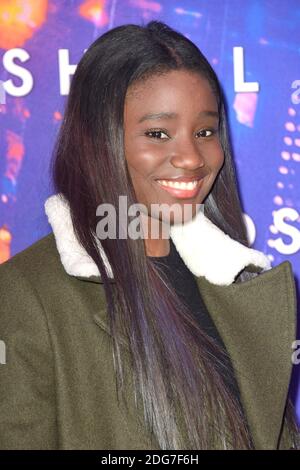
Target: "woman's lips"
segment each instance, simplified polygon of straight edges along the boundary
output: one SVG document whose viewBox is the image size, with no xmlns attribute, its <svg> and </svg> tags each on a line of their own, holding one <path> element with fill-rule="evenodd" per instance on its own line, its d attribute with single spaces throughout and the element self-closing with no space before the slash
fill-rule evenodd
<svg viewBox="0 0 300 470">
<path fill-rule="evenodd" d="M 179 199 L 193 198 L 197 195 L 203 183 L 203 178 L 199 180 L 195 180 L 196 185 L 195 186 L 195 187 L 191 189 L 187 189 L 186 187 L 178 188 L 173 187 L 166 185 L 162 184 L 164 180 L 156 180 L 160 187 L 171 194 L 173 196 Z"/>
</svg>

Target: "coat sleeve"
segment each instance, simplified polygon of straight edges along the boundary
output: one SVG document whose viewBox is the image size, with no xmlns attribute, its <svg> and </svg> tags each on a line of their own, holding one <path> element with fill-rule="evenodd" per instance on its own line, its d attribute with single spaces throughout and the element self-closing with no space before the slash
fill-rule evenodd
<svg viewBox="0 0 300 470">
<path fill-rule="evenodd" d="M 57 438 L 54 364 L 45 312 L 37 294 L 27 279 L 10 260 L 0 266 L 0 343 L 1 347 L 0 366 L 0 449 L 54 449 L 58 447 Z"/>
</svg>

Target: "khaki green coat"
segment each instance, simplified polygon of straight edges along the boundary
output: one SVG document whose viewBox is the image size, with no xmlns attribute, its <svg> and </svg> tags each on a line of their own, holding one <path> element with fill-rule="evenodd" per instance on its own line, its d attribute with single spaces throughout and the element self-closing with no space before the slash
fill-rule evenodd
<svg viewBox="0 0 300 470">
<path fill-rule="evenodd" d="M 94 274 L 86 276 L 68 264 L 75 252 L 71 232 L 61 225 L 61 215 L 57 207 L 54 213 L 59 215 L 61 233 L 69 236 L 69 252 L 65 250 L 49 208 L 48 217 L 54 231 L 0 266 L 0 338 L 5 346 L 5 360 L 0 361 L 0 449 L 159 449 L 158 443 L 152 439 L 143 423 L 142 410 L 135 411 L 131 383 L 127 383 L 127 394 L 130 406 L 128 410 L 117 399 L 111 346 L 104 289 L 100 276 Z M 231 357 L 240 389 L 242 401 L 257 449 L 288 449 L 291 445 L 286 428 L 281 429 L 292 369 L 292 343 L 296 337 L 296 292 L 291 262 L 285 261 L 276 267 L 265 269 L 252 262 L 246 266 L 261 273 L 251 280 L 242 283 L 228 282 L 224 285 L 211 282 L 203 275 L 195 275 L 201 294 Z M 172 234 L 179 248 L 178 234 Z M 81 258 L 81 264 L 88 273 L 87 265 Z M 127 356 L 127 345 L 123 344 L 123 353 Z M 253 249 L 250 256 L 258 254 Z M 240 266 L 234 270 L 239 272 Z"/>
</svg>

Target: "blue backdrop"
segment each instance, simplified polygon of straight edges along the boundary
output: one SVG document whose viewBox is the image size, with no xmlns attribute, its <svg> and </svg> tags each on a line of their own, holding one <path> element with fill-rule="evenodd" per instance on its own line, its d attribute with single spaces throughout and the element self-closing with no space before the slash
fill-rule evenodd
<svg viewBox="0 0 300 470">
<path fill-rule="evenodd" d="M 296 279 L 299 299 L 300 275 L 300 6 L 299 0 L 209 0 L 161 0 L 68 0 L 1 0 L 0 7 L 0 237 L 0 262 L 4 261 L 50 232 L 43 206 L 44 201 L 52 192 L 48 171 L 48 165 L 55 138 L 60 125 L 71 78 L 77 64 L 85 49 L 100 35 L 112 27 L 126 23 L 145 23 L 152 19 L 161 19 L 186 35 L 200 47 L 216 71 L 223 85 L 227 99 L 234 152 L 244 210 L 252 246 L 266 253 L 274 266 L 287 259 L 292 263 Z M 297 407 L 300 421 L 300 399 L 299 372 L 294 366 L 292 395 Z"/>
</svg>

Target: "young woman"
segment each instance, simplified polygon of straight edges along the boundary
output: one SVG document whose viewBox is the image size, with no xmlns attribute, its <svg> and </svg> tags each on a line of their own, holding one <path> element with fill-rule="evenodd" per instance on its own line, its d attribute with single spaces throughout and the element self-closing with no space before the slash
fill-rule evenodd
<svg viewBox="0 0 300 470">
<path fill-rule="evenodd" d="M 238 192 L 228 136 L 224 103 L 218 79 L 205 57 L 191 41 L 162 22 L 152 21 L 145 26 L 123 25 L 106 32 L 93 43 L 82 57 L 73 78 L 62 125 L 54 151 L 52 165 L 55 194 L 46 201 L 45 210 L 52 228 L 51 233 L 0 266 L 1 308 L 0 312 L 1 338 L 7 348 L 7 362 L 0 366 L 0 448 L 85 449 L 286 449 L 299 447 L 298 433 L 288 392 L 292 366 L 291 348 L 295 335 L 296 312 L 294 279 L 290 263 L 286 261 L 273 269 L 264 254 L 249 247 Z M 160 236 L 130 237 L 127 231 L 129 224 L 119 203 L 125 195 L 128 208 L 140 203 L 140 220 L 143 232 L 157 224 Z M 106 219 L 110 234 L 120 225 L 117 236 L 99 237 L 103 204 L 114 209 Z M 191 209 L 186 218 L 180 218 L 186 205 Z"/>
</svg>

